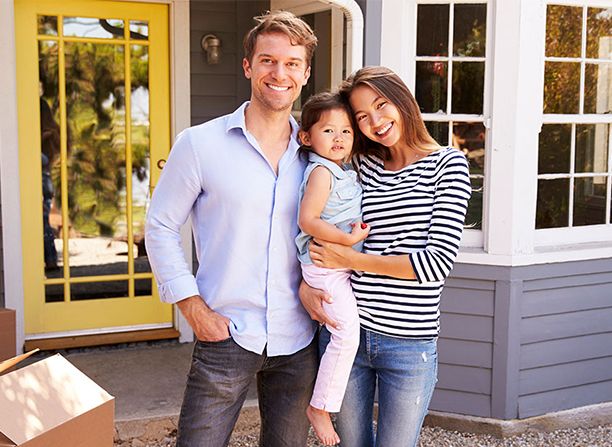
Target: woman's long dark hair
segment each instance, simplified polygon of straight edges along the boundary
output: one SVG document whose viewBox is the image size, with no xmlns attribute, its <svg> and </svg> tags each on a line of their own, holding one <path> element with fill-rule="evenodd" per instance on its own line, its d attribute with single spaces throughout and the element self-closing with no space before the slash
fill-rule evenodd
<svg viewBox="0 0 612 447">
<path fill-rule="evenodd" d="M 398 75 L 388 68 L 380 66 L 372 66 L 359 69 L 346 79 L 340 86 L 339 93 L 348 104 L 352 92 L 356 88 L 364 85 L 371 88 L 381 96 L 385 98 L 398 108 L 402 121 L 403 137 L 408 146 L 418 152 L 432 152 L 441 148 L 438 144 L 430 135 L 422 118 L 418 104 L 408 88 Z M 355 155 L 364 154 L 374 155 L 383 160 L 389 160 L 390 152 L 388 148 L 367 138 L 357 127 L 355 134 L 355 140 L 353 152 Z"/>
</svg>

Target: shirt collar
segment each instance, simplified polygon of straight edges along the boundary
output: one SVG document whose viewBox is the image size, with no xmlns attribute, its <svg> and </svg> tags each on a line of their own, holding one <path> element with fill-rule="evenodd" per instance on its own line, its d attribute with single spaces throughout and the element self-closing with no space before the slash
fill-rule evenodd
<svg viewBox="0 0 612 447">
<path fill-rule="evenodd" d="M 346 173 L 344 169 L 336 163 L 318 155 L 315 152 L 309 151 L 309 162 L 317 162 L 328 168 L 336 178 L 340 179 L 346 176 Z"/>
<path fill-rule="evenodd" d="M 239 128 L 246 134 L 245 110 L 250 103 L 250 101 L 245 101 L 241 106 L 228 116 L 228 119 L 226 125 L 226 133 L 235 128 Z M 294 118 L 290 114 L 289 121 L 292 131 L 292 139 L 297 141 L 297 135 L 299 128 L 298 124 Z"/>
</svg>

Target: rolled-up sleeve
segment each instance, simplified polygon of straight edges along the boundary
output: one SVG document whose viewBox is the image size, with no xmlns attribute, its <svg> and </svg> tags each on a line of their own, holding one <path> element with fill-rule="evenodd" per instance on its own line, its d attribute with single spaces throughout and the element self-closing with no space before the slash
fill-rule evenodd
<svg viewBox="0 0 612 447">
<path fill-rule="evenodd" d="M 196 281 L 182 249 L 180 231 L 190 214 L 194 204 L 202 190 L 198 160 L 191 142 L 189 129 L 178 136 L 153 193 L 145 224 L 145 243 L 152 270 L 157 282 L 161 300 L 168 303 L 175 303 L 190 296 L 199 294 Z"/>
<path fill-rule="evenodd" d="M 461 152 L 454 150 L 442 159 L 436 178 L 436 187 L 432 215 L 425 249 L 410 254 L 410 261 L 416 276 L 416 280 L 420 283 L 444 281 L 450 273 L 458 253 L 469 199 L 471 195 L 471 188 L 467 161 Z"/>
</svg>

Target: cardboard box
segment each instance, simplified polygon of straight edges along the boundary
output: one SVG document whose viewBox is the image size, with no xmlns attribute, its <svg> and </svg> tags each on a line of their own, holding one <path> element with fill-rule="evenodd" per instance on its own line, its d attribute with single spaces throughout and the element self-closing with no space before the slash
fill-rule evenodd
<svg viewBox="0 0 612 447">
<path fill-rule="evenodd" d="M 16 315 L 15 310 L 3 308 L 0 308 L 0 362 L 13 357 L 16 355 Z"/>
<path fill-rule="evenodd" d="M 0 376 L 0 447 L 10 446 L 39 447 L 112 447 L 114 432 L 114 398 L 59 354 L 52 356 L 12 372 Z M 7 361 L 4 365 L 10 367 L 12 361 Z"/>
</svg>

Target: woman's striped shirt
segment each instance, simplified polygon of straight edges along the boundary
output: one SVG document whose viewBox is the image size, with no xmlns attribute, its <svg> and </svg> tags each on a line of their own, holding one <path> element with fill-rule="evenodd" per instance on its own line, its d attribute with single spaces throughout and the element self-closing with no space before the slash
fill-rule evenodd
<svg viewBox="0 0 612 447">
<path fill-rule="evenodd" d="M 411 338 L 428 338 L 437 337 L 439 332 L 439 304 L 445 278 L 449 275 L 458 252 L 467 206 L 471 193 L 468 166 L 465 156 L 455 148 L 443 148 L 398 171 L 386 171 L 382 160 L 372 156 L 363 156 L 360 161 L 360 173 L 363 189 L 363 221 L 370 225 L 370 231 L 364 245 L 364 253 L 383 255 L 409 255 L 417 280 L 406 280 L 365 272 L 355 272 L 352 277 L 352 283 L 359 311 L 361 326 L 372 331 L 392 336 Z"/>
</svg>

